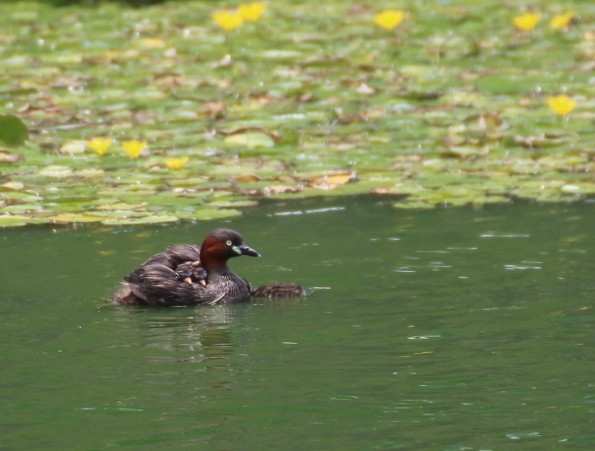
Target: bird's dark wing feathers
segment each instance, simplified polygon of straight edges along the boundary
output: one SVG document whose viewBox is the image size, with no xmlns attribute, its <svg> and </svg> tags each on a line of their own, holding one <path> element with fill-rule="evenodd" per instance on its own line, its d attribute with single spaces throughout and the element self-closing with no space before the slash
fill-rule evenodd
<svg viewBox="0 0 595 451">
<path fill-rule="evenodd" d="M 168 305 L 172 304 L 179 305 L 190 305 L 194 303 L 204 295 L 204 287 L 194 284 L 189 284 L 179 281 L 176 276 L 174 270 L 161 264 L 149 264 L 143 269 L 142 280 L 142 291 L 147 293 L 152 302 L 158 305 Z"/>
<path fill-rule="evenodd" d="M 200 247 L 195 245 L 184 244 L 186 245 L 180 245 L 168 247 L 165 253 L 168 255 L 173 265 L 172 267 L 178 266 L 180 264 L 188 262 L 192 262 L 200 260 Z"/>
<path fill-rule="evenodd" d="M 200 246 L 186 244 L 168 247 L 165 252 L 154 255 L 147 260 L 138 268 L 126 276 L 124 280 L 129 283 L 132 293 L 144 303 L 155 305 L 165 305 L 173 303 L 177 305 L 182 305 L 192 300 L 200 297 L 200 290 L 204 290 L 203 287 L 199 287 L 182 282 L 176 277 L 175 269 L 181 264 L 198 261 L 200 257 Z"/>
<path fill-rule="evenodd" d="M 124 280 L 131 283 L 142 283 L 143 275 L 147 268 L 161 265 L 175 271 L 178 265 L 189 262 L 193 262 L 200 259 L 200 247 L 193 245 L 178 245 L 174 246 L 168 247 L 166 251 L 155 255 L 151 257 L 143 263 L 134 271 L 128 274 Z M 173 277 L 175 278 L 175 273 Z"/>
</svg>

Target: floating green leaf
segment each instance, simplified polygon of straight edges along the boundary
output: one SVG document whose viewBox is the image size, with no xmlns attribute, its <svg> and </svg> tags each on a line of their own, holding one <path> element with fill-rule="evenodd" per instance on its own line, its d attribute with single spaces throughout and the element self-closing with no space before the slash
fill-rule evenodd
<svg viewBox="0 0 595 451">
<path fill-rule="evenodd" d="M 0 115 L 0 141 L 10 146 L 16 146 L 23 145 L 29 136 L 28 128 L 25 124 L 19 117 L 12 115 Z"/>
<path fill-rule="evenodd" d="M 248 148 L 268 148 L 274 146 L 275 142 L 270 136 L 264 133 L 252 132 L 247 132 L 245 133 L 239 133 L 231 135 L 225 138 L 225 142 L 229 144 L 239 145 L 244 146 Z"/>
<path fill-rule="evenodd" d="M 85 141 L 81 140 L 74 140 L 67 142 L 63 145 L 62 145 L 60 149 L 60 153 L 73 155 L 74 154 L 81 154 L 86 151 L 87 145 Z"/>
<path fill-rule="evenodd" d="M 124 218 L 105 219 L 101 222 L 107 225 L 130 225 L 153 224 L 157 224 L 161 223 L 174 222 L 179 220 L 178 216 L 168 215 L 156 215 L 152 216 L 143 216 L 135 218 L 128 217 Z"/>
<path fill-rule="evenodd" d="M 24 226 L 30 224 L 40 224 L 49 222 L 49 219 L 41 217 L 37 218 L 32 217 L 23 215 L 0 215 L 0 227 L 5 227 Z"/>
</svg>

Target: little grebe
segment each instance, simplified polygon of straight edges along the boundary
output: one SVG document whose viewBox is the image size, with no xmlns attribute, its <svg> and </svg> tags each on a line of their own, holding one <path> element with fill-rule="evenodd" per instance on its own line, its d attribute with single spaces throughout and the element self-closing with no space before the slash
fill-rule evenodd
<svg viewBox="0 0 595 451">
<path fill-rule="evenodd" d="M 278 297 L 303 296 L 307 293 L 301 286 L 292 284 L 268 284 L 254 290 L 249 282 L 233 273 L 227 266 L 227 262 L 230 258 L 243 255 L 260 257 L 258 252 L 245 244 L 240 234 L 232 230 L 219 228 L 212 231 L 206 238 L 201 246 L 191 245 L 181 245 L 169 247 L 166 251 L 155 255 L 147 260 L 137 269 L 126 276 L 121 286 L 111 298 L 111 304 L 135 304 L 157 306 L 189 306 L 241 302 L 249 300 L 251 296 L 264 297 Z"/>
</svg>

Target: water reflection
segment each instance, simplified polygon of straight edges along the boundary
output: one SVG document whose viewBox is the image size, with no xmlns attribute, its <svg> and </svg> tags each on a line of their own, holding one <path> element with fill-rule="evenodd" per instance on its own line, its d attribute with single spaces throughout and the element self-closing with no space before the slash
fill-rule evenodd
<svg viewBox="0 0 595 451">
<path fill-rule="evenodd" d="M 158 351 L 151 356 L 151 360 L 155 362 L 177 362 L 181 361 L 199 363 L 214 359 L 219 360 L 226 359 L 233 351 L 233 330 L 234 319 L 239 310 L 231 306 L 222 305 L 203 308 L 185 308 L 155 309 L 138 307 L 128 308 L 110 307 L 113 312 L 114 318 L 125 331 L 126 335 L 132 339 L 132 346 L 138 346 Z"/>
</svg>

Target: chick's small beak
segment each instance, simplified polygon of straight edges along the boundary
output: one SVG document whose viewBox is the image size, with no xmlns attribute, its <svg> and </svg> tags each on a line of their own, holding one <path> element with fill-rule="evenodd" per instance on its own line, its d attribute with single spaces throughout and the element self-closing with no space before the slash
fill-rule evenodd
<svg viewBox="0 0 595 451">
<path fill-rule="evenodd" d="M 243 244 L 239 246 L 239 250 L 240 249 L 242 255 L 246 255 L 256 257 L 260 257 L 261 255 L 255 250 L 248 246 L 244 244 Z"/>
</svg>

